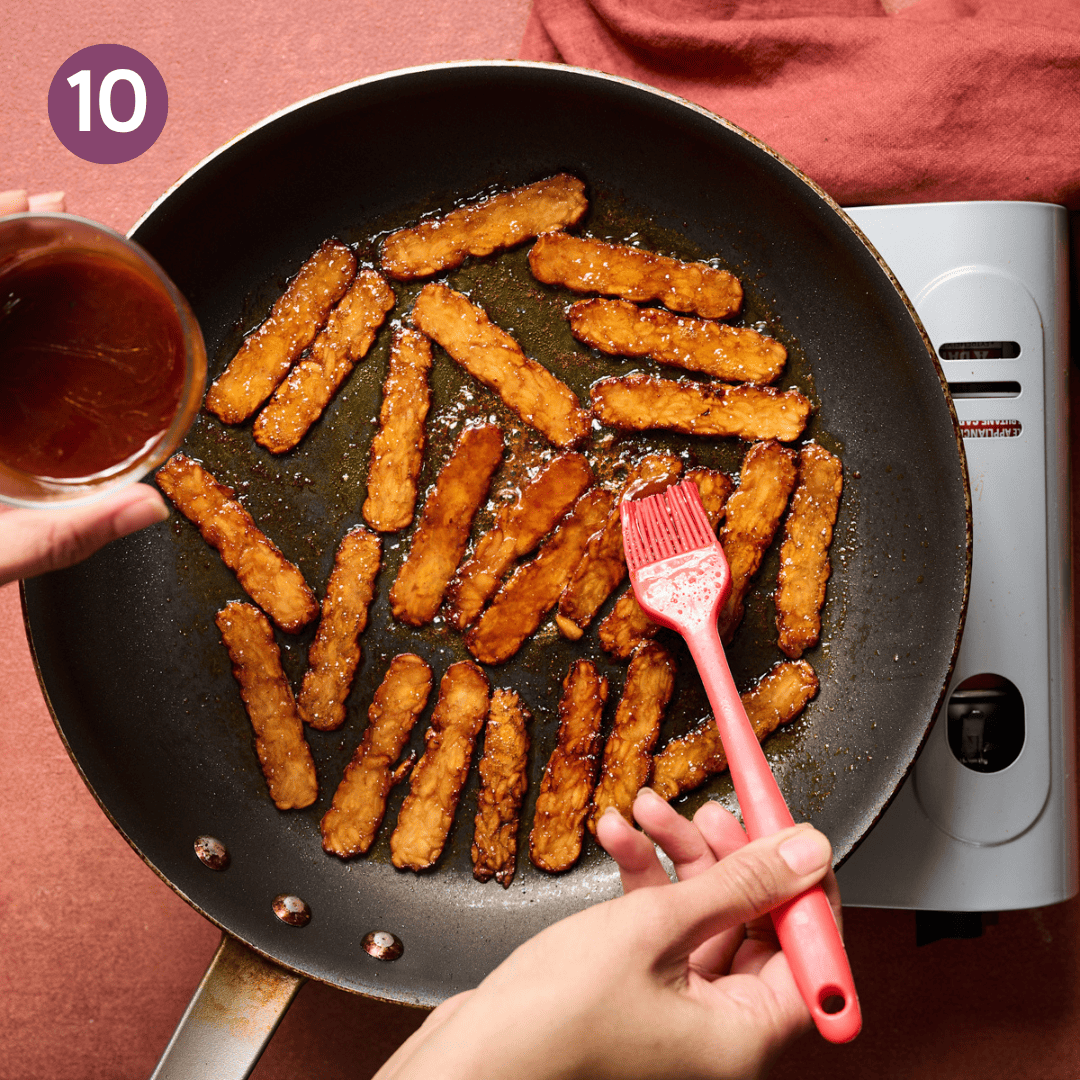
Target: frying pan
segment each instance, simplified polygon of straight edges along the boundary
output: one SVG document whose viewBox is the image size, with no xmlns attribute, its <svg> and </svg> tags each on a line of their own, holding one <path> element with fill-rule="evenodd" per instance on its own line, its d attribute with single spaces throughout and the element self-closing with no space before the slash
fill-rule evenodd
<svg viewBox="0 0 1080 1080">
<path fill-rule="evenodd" d="M 186 294 L 203 327 L 213 377 L 311 252 L 331 234 L 355 245 L 361 262 L 375 263 L 380 234 L 477 194 L 569 171 L 586 181 L 593 204 L 583 230 L 730 267 L 745 281 L 748 323 L 760 324 L 788 345 L 792 361 L 783 381 L 809 392 L 818 407 L 808 433 L 843 455 L 846 479 L 822 644 L 810 654 L 822 688 L 802 717 L 767 745 L 792 811 L 829 834 L 841 862 L 881 814 L 909 769 L 945 693 L 962 627 L 970 569 L 970 508 L 962 444 L 939 365 L 903 293 L 868 243 L 828 197 L 762 144 L 708 112 L 653 89 L 593 72 L 549 65 L 500 62 L 443 65 L 392 73 L 333 90 L 272 117 L 207 159 L 163 197 L 133 231 Z M 373 688 L 396 652 L 418 651 L 437 674 L 467 653 L 442 623 L 417 632 L 393 622 L 386 595 L 408 543 L 390 536 L 345 727 L 310 736 L 321 779 L 321 798 L 307 811 L 280 813 L 271 805 L 253 755 L 251 733 L 212 615 L 242 590 L 189 522 L 175 520 L 120 541 L 79 566 L 24 583 L 25 621 L 44 694 L 69 752 L 104 810 L 140 855 L 172 888 L 227 933 L 216 977 L 234 988 L 257 970 L 279 988 L 262 1039 L 303 976 L 386 1000 L 429 1006 L 476 983 L 521 942 L 549 923 L 619 892 L 616 868 L 594 845 L 567 875 L 547 877 L 522 860 L 510 889 L 473 881 L 469 853 L 477 780 L 473 769 L 446 852 L 433 872 L 396 872 L 387 858 L 387 826 L 369 857 L 345 863 L 321 851 L 317 826 L 362 731 Z M 202 415 L 185 448 L 237 491 L 258 522 L 321 592 L 340 536 L 360 519 L 368 452 L 387 362 L 387 329 L 318 425 L 295 452 L 275 459 L 253 444 L 249 427 L 228 428 Z M 641 366 L 598 357 L 570 340 L 562 313 L 567 297 L 529 280 L 521 251 L 472 262 L 450 277 L 584 397 L 600 375 Z M 528 826 L 538 778 L 555 739 L 557 686 L 575 655 L 598 655 L 593 634 L 572 645 L 545 627 L 491 682 L 517 688 L 534 715 Z M 443 357 L 437 362 L 423 491 L 463 423 L 482 415 L 509 424 L 510 416 Z M 732 441 L 600 438 L 592 454 L 601 470 L 646 446 L 675 449 L 688 459 L 736 471 L 741 448 Z M 737 680 L 747 684 L 778 658 L 763 589 L 731 654 Z M 708 715 L 699 689 L 683 675 L 661 740 Z M 279 637 L 287 674 L 298 683 L 313 630 Z M 513 467 L 543 449 L 528 433 L 513 444 L 495 493 L 521 479 Z M 214 870 L 196 856 L 195 839 L 208 834 L 228 849 L 228 867 Z M 300 897 L 310 918 L 301 927 L 279 919 L 273 901 L 282 895 Z M 687 802 L 733 799 L 721 776 Z M 395 319 L 407 313 L 415 287 L 399 287 Z M 625 669 L 608 664 L 614 705 Z M 404 792 L 398 788 L 387 812 L 391 824 Z M 419 747 L 427 713 L 413 734 Z"/>
</svg>

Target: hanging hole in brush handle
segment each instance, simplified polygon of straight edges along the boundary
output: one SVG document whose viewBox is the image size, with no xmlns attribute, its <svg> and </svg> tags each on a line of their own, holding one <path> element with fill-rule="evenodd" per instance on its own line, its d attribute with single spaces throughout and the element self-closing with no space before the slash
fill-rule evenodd
<svg viewBox="0 0 1080 1080">
<path fill-rule="evenodd" d="M 822 991 L 819 1003 L 822 1011 L 829 1015 L 833 1015 L 842 1011 L 846 1005 L 846 1001 L 844 995 L 836 988 L 830 987 Z"/>
</svg>

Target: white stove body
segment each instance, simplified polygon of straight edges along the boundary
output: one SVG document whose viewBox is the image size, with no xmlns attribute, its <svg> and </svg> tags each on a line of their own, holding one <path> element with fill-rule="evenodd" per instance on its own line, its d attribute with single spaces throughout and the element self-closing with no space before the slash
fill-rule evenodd
<svg viewBox="0 0 1080 1080">
<path fill-rule="evenodd" d="M 1004 355 L 983 359 L 969 357 L 1002 350 L 947 347 L 942 362 L 964 434 L 973 506 L 973 563 L 970 600 L 962 643 L 946 702 L 968 677 L 989 673 L 1008 679 L 1023 699 L 1023 745 L 1014 762 L 997 772 L 973 771 L 950 750 L 946 703 L 898 796 L 838 874 L 847 905 L 951 911 L 995 911 L 1040 906 L 1067 899 L 1078 891 L 1068 415 L 1067 216 L 1062 207 L 1033 203 L 980 202 L 855 208 L 847 211 L 884 258 L 910 298 L 940 356 L 950 343 L 1005 343 Z"/>
</svg>

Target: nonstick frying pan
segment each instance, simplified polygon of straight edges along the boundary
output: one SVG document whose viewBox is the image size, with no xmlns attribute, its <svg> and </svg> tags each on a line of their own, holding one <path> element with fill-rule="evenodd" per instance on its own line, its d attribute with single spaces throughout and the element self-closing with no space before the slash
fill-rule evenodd
<svg viewBox="0 0 1080 1080">
<path fill-rule="evenodd" d="M 647 87 L 593 72 L 548 65 L 497 62 L 444 65 L 392 73 L 331 91 L 271 117 L 205 161 L 160 200 L 133 231 L 186 294 L 203 327 L 214 376 L 308 255 L 329 235 L 354 244 L 362 261 L 374 262 L 380 234 L 475 195 L 569 171 L 587 182 L 593 206 L 582 230 L 725 266 L 740 274 L 747 291 L 747 319 L 785 341 L 792 357 L 782 385 L 799 385 L 818 403 L 808 434 L 842 454 L 846 477 L 822 644 L 809 655 L 822 689 L 798 722 L 769 741 L 768 752 L 796 818 L 808 818 L 830 836 L 839 862 L 849 854 L 896 793 L 941 703 L 960 637 L 970 575 L 970 509 L 962 445 L 939 365 L 905 297 L 876 254 L 832 201 L 765 146 L 710 113 Z M 469 853 L 476 784 L 474 767 L 446 853 L 431 873 L 398 872 L 389 864 L 386 840 L 404 791 L 393 795 L 384 832 L 369 857 L 344 863 L 321 852 L 317 825 L 362 731 L 370 696 L 393 654 L 414 650 L 429 660 L 437 676 L 467 653 L 441 623 L 419 633 L 392 621 L 386 595 L 408 541 L 390 536 L 345 728 L 310 736 L 321 778 L 321 799 L 306 812 L 275 811 L 254 758 L 251 733 L 212 615 L 242 590 L 189 523 L 175 520 L 119 542 L 80 566 L 24 583 L 25 619 L 42 686 L 69 752 L 106 813 L 148 864 L 184 898 L 233 937 L 288 971 L 386 1000 L 427 1006 L 476 983 L 518 944 L 551 922 L 619 892 L 615 866 L 593 844 L 575 869 L 555 878 L 534 870 L 523 855 L 511 888 L 473 881 Z M 254 445 L 249 431 L 200 416 L 185 447 L 238 492 L 258 522 L 321 592 L 340 536 L 360 519 L 368 451 L 386 367 L 387 329 L 319 424 L 297 451 L 276 459 Z M 642 366 L 603 359 L 571 341 L 561 313 L 568 296 L 529 280 L 522 250 L 469 263 L 452 278 L 583 397 L 596 377 Z M 575 655 L 600 655 L 593 634 L 575 646 L 545 628 L 506 666 L 488 671 L 493 686 L 514 686 L 533 710 L 532 782 L 523 817 L 526 832 L 540 772 L 555 739 L 557 686 Z M 508 424 L 509 415 L 443 358 L 437 363 L 424 490 L 463 422 L 482 414 Z M 669 447 L 700 462 L 736 471 L 742 448 L 733 441 L 605 438 L 601 432 L 592 450 L 600 468 L 644 447 Z M 737 680 L 746 685 L 778 659 L 766 587 L 753 602 L 731 659 Z M 662 739 L 708 715 L 701 692 L 685 673 Z M 279 636 L 287 673 L 298 683 L 313 630 Z M 220 839 L 230 855 L 226 870 L 213 870 L 195 855 L 196 837 Z M 299 927 L 276 916 L 273 901 L 284 894 L 303 899 L 311 919 Z M 687 802 L 732 801 L 729 781 L 720 777 Z M 416 287 L 405 286 L 391 318 L 404 319 Z M 625 668 L 609 665 L 614 707 Z M 419 747 L 432 702 L 413 735 Z M 525 434 L 510 456 L 531 450 Z"/>
</svg>

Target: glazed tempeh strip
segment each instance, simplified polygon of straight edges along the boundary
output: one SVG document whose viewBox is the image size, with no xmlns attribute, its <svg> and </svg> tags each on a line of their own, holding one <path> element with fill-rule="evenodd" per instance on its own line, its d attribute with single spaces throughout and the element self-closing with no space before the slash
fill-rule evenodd
<svg viewBox="0 0 1080 1080">
<path fill-rule="evenodd" d="M 667 800 L 698 787 L 711 776 L 727 769 L 727 760 L 716 724 L 711 718 L 688 734 L 670 741 L 654 759 L 651 787 Z M 784 661 L 777 664 L 748 692 L 740 696 L 757 738 L 762 741 L 780 726 L 788 723 L 798 715 L 818 690 L 818 681 L 812 668 L 804 661 Z"/>
<path fill-rule="evenodd" d="M 369 706 L 367 728 L 334 796 L 332 807 L 324 816 L 321 823 L 324 850 L 344 858 L 367 853 L 384 818 L 389 791 L 400 778 L 393 769 L 428 698 L 432 683 L 431 669 L 419 656 L 406 653 L 394 657 Z"/>
<path fill-rule="evenodd" d="M 488 711 L 488 681 L 479 667 L 469 660 L 450 665 L 440 684 L 440 692 L 425 739 L 424 752 L 412 773 L 410 790 L 403 803 L 390 841 L 392 862 L 396 867 L 420 870 L 432 866 L 442 853 L 471 763 L 474 743 Z"/>
<path fill-rule="evenodd" d="M 215 620 L 231 659 L 234 674 L 255 735 L 256 751 L 273 801 L 279 809 L 298 809 L 311 805 L 319 795 L 315 767 L 289 683 L 282 670 L 279 649 L 269 622 L 263 613 L 249 604 L 233 601 L 217 613 Z"/>
<path fill-rule="evenodd" d="M 560 174 L 534 184 L 509 191 L 461 208 L 439 218 L 390 234 L 383 243 L 381 260 L 384 271 L 395 280 L 407 280 L 431 275 L 460 265 L 468 255 L 481 256 L 516 245 L 539 234 L 575 224 L 584 214 L 588 206 L 583 183 L 572 175 Z"/>
<path fill-rule="evenodd" d="M 432 362 L 430 339 L 412 329 L 400 328 L 395 331 L 390 352 L 389 372 L 384 384 L 378 431 L 373 438 L 366 499 L 361 510 L 365 520 L 377 532 L 391 532 L 405 528 L 412 520 L 417 494 L 416 481 L 422 466 L 424 442 L 424 422 L 430 406 L 431 394 L 428 377 Z"/>
<path fill-rule="evenodd" d="M 537 628 L 542 618 L 554 605 L 582 556 L 589 537 L 601 528 L 611 509 L 614 497 L 604 489 L 593 488 L 580 497 L 572 512 L 543 545 L 535 558 L 517 569 L 501 588 L 487 609 L 466 635 L 466 644 L 472 654 L 484 664 L 497 664 L 508 660 Z"/>
<path fill-rule="evenodd" d="M 728 500 L 725 522 L 719 534 L 731 574 L 731 591 L 718 617 L 718 632 L 725 642 L 730 641 L 743 617 L 745 597 L 765 551 L 771 543 L 796 481 L 795 452 L 773 441 L 753 445 L 743 460 L 738 491 Z"/>
<path fill-rule="evenodd" d="M 275 391 L 271 400 L 258 415 L 253 426 L 253 436 L 256 442 L 276 454 L 284 453 L 296 446 L 323 412 L 357 362 L 367 354 L 383 321 L 395 302 L 395 295 L 383 278 L 372 270 L 362 270 L 356 277 L 350 289 L 330 314 L 326 324 L 312 343 L 310 357 L 298 361 Z"/>
<path fill-rule="evenodd" d="M 556 621 L 561 633 L 571 640 L 579 639 L 597 611 L 627 574 L 623 547 L 621 517 L 616 504 L 601 530 L 590 537 L 583 556 L 559 599 Z M 671 454 L 651 454 L 643 458 L 631 468 L 619 496 L 620 501 L 635 494 L 654 493 L 671 483 L 682 470 L 681 462 Z"/>
<path fill-rule="evenodd" d="M 627 659 L 642 642 L 655 636 L 661 628 L 648 617 L 637 602 L 633 589 L 629 587 L 621 594 L 611 611 L 600 623 L 597 630 L 599 641 L 605 652 L 617 659 Z"/>
<path fill-rule="evenodd" d="M 593 475 L 586 459 L 576 452 L 557 456 L 518 494 L 518 498 L 500 511 L 493 526 L 478 542 L 472 557 L 460 569 L 448 592 L 449 620 L 461 632 L 474 621 L 514 561 L 530 552 L 569 510 L 577 499 L 592 483 Z"/>
<path fill-rule="evenodd" d="M 549 284 L 561 285 L 578 292 L 594 292 L 639 302 L 658 301 L 674 311 L 695 313 L 706 318 L 723 318 L 737 313 L 742 303 L 742 288 L 738 279 L 726 271 L 715 269 L 703 263 L 688 263 L 630 246 L 559 233 L 540 236 L 529 254 L 530 268 L 537 279 Z"/>
<path fill-rule="evenodd" d="M 596 299 L 573 304 L 567 311 L 572 333 L 580 341 L 610 355 L 637 357 L 647 356 L 662 364 L 711 375 L 724 380 L 767 385 L 778 378 L 786 362 L 786 350 L 782 344 L 752 329 L 737 328 L 711 321 L 679 316 L 657 308 L 640 308 L 626 301 Z"/>
<path fill-rule="evenodd" d="M 594 411 L 602 423 L 623 430 L 667 429 L 695 435 L 718 437 L 736 437 L 748 440 L 765 439 L 796 440 L 804 429 L 811 411 L 810 401 L 794 389 L 782 392 L 770 387 L 666 380 L 643 375 L 603 378 L 592 386 L 590 393 Z"/>
<path fill-rule="evenodd" d="M 652 768 L 652 752 L 658 738 L 663 717 L 673 692 L 676 666 L 668 651 L 655 641 L 640 645 L 631 658 L 621 699 L 617 709 L 613 727 L 605 745 L 600 772 L 587 825 L 594 835 L 599 818 L 609 806 L 613 806 L 632 824 L 632 805 L 638 791 L 648 783 Z"/>
<path fill-rule="evenodd" d="M 206 408 L 227 423 L 241 423 L 254 413 L 284 378 L 293 362 L 313 340 L 326 321 L 332 307 L 342 298 L 352 281 L 356 270 L 356 258 L 350 248 L 336 240 L 328 239 L 306 262 L 274 305 L 268 318 L 248 336 L 225 370 L 210 387 L 205 400 Z"/>
<path fill-rule="evenodd" d="M 448 584 L 464 553 L 473 518 L 486 495 L 492 476 L 501 460 L 503 445 L 501 432 L 496 425 L 467 427 L 460 435 L 452 455 L 442 469 L 426 500 L 418 527 L 413 536 L 410 551 L 390 591 L 391 608 L 395 617 L 413 626 L 420 626 L 433 619 L 441 603 Z"/>
<path fill-rule="evenodd" d="M 598 626 L 598 637 L 602 648 L 616 659 L 627 659 L 641 642 L 654 636 L 660 628 L 643 611 L 637 601 L 632 588 L 628 588 L 617 600 L 612 610 Z M 734 486 L 730 477 L 720 470 L 696 469 L 685 473 L 685 479 L 692 479 L 698 487 L 708 519 L 714 531 L 722 518 L 726 501 Z"/>
<path fill-rule="evenodd" d="M 485 729 L 483 754 L 479 764 L 480 786 L 471 853 L 475 879 L 485 882 L 493 877 L 507 889 L 514 877 L 521 804 L 527 787 L 527 759 L 530 742 L 527 727 L 531 717 L 514 691 L 498 689 L 493 693 Z"/>
<path fill-rule="evenodd" d="M 797 484 L 785 525 L 775 599 L 780 650 L 795 660 L 818 641 L 821 629 L 820 615 L 831 570 L 829 552 L 843 484 L 842 466 L 839 459 L 817 444 L 809 443 L 800 451 Z"/>
<path fill-rule="evenodd" d="M 218 550 L 225 564 L 233 570 L 243 588 L 280 628 L 295 633 L 317 616 L 319 607 L 314 594 L 300 572 L 262 532 L 249 514 L 235 498 L 233 490 L 219 482 L 198 463 L 182 454 L 176 454 L 156 473 L 156 481 L 163 492 L 199 529 L 204 539 Z"/>
<path fill-rule="evenodd" d="M 584 834 L 584 820 L 590 804 L 596 777 L 602 714 L 608 691 L 608 683 L 591 660 L 577 660 L 564 681 L 559 707 L 560 721 L 556 746 L 546 766 L 536 804 L 533 826 L 530 835 L 530 859 L 535 866 L 546 871 L 559 872 L 569 869 L 580 856 Z"/>
<path fill-rule="evenodd" d="M 309 668 L 304 675 L 298 699 L 298 709 L 303 720 L 318 730 L 334 730 L 343 723 L 346 716 L 345 705 L 361 655 L 359 636 L 367 625 L 368 613 L 380 564 L 381 547 L 379 538 L 360 526 L 347 532 L 338 548 L 323 604 L 318 630 L 308 653 Z"/>
<path fill-rule="evenodd" d="M 526 356 L 514 338 L 491 322 L 486 313 L 463 295 L 439 283 L 431 283 L 422 289 L 416 300 L 412 314 L 414 325 L 434 340 L 459 364 L 475 378 L 495 391 L 512 411 L 558 447 L 569 448 L 584 438 L 589 431 L 590 415 L 580 405 L 573 392 L 541 364 Z"/>
<path fill-rule="evenodd" d="M 698 488 L 706 516 L 715 532 L 724 516 L 727 501 L 735 486 L 731 477 L 724 471 L 699 468 L 687 472 L 684 478 L 692 480 Z"/>
</svg>

